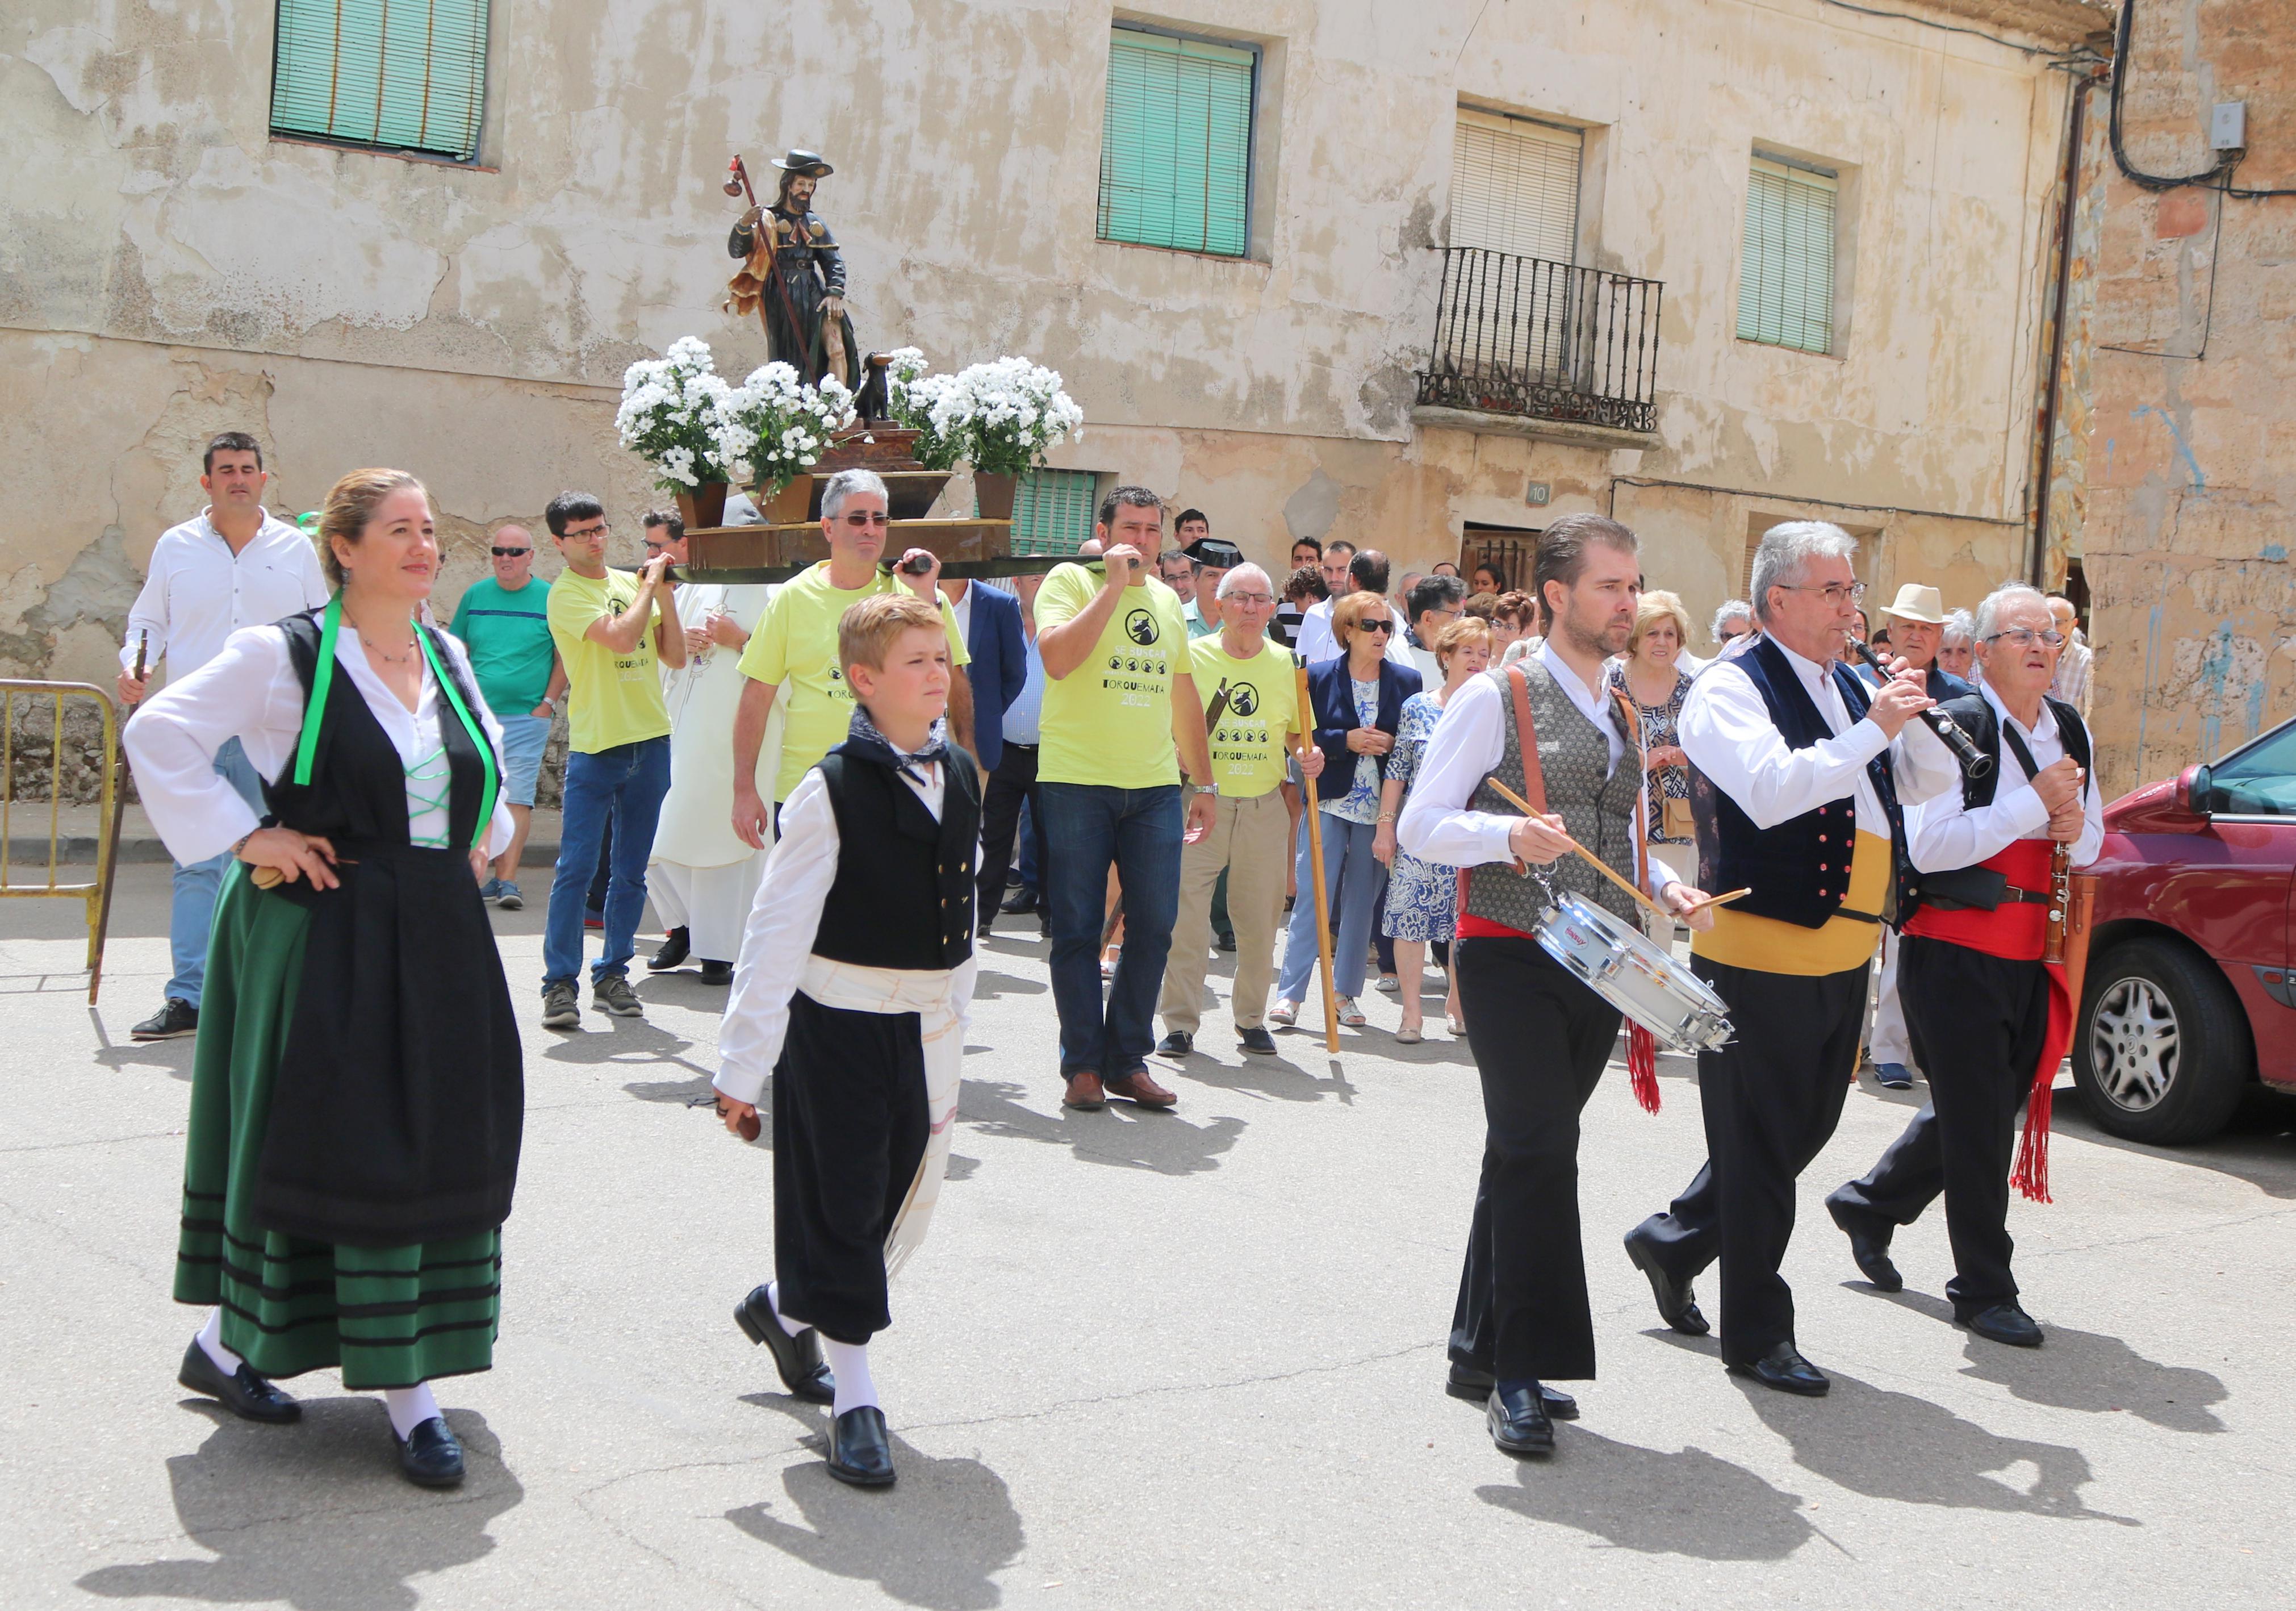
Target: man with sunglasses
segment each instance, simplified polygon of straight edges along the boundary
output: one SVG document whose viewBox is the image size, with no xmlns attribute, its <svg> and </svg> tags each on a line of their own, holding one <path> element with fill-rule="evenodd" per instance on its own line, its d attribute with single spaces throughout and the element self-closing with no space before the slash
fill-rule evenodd
<svg viewBox="0 0 2296 1611">
<path fill-rule="evenodd" d="M 733 831 L 747 845 L 761 849 L 774 834 L 772 815 L 755 779 L 769 715 L 785 689 L 785 726 L 772 793 L 776 809 L 811 769 L 848 736 L 856 703 L 839 662 L 839 622 L 851 604 L 902 588 L 939 606 L 957 669 L 970 662 L 953 607 L 937 590 L 940 561 L 927 549 L 910 548 L 889 574 L 879 566 L 889 536 L 888 494 L 884 481 L 873 471 L 855 468 L 831 475 L 823 493 L 821 525 L 831 555 L 780 588 L 767 607 L 737 663 L 744 678 L 733 730 Z M 951 737 L 969 751 L 973 742 L 970 681 L 959 674 L 952 678 L 947 720 Z"/>
<path fill-rule="evenodd" d="M 524 901 L 515 879 L 530 825 L 539 770 L 567 678 L 547 624 L 548 584 L 533 577 L 533 540 L 528 528 L 511 522 L 495 531 L 490 547 L 492 574 L 466 588 L 453 617 L 451 630 L 468 651 L 481 695 L 503 727 L 503 788 L 515 826 L 511 843 L 492 866 L 481 893 L 506 910 L 520 910 Z"/>
</svg>

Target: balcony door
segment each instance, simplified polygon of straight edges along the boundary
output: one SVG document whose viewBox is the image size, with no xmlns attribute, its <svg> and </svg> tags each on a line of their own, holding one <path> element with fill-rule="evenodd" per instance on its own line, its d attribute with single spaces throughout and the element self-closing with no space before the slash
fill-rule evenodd
<svg viewBox="0 0 2296 1611">
<path fill-rule="evenodd" d="M 1575 264 L 1584 139 L 1581 130 L 1462 107 L 1456 124 L 1449 245 L 1473 250 L 1447 253 L 1446 320 L 1452 351 L 1463 367 L 1488 375 L 1557 380 L 1567 376 L 1576 325 L 1581 316 Z"/>
</svg>

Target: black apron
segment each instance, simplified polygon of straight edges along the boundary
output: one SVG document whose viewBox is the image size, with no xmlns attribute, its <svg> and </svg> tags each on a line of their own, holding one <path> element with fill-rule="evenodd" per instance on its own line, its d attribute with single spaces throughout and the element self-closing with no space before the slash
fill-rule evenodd
<svg viewBox="0 0 2296 1611">
<path fill-rule="evenodd" d="M 319 892 L 301 879 L 264 892 L 310 908 L 298 997 L 273 1089 L 252 1210 L 266 1230 L 350 1245 L 403 1245 L 491 1230 L 508 1217 L 514 1190 L 523 1114 L 522 1052 L 496 939 L 468 859 L 485 781 L 480 750 L 440 690 L 440 726 L 450 768 L 448 846 L 430 849 L 410 843 L 404 763 L 349 676 L 338 671 L 332 678 L 308 785 L 293 785 L 293 762 L 266 792 L 275 822 L 329 839 L 338 853 L 340 888 Z M 322 634 L 308 613 L 283 621 L 292 662 L 309 698 Z M 469 710 L 479 706 L 435 632 L 430 641 Z"/>
</svg>

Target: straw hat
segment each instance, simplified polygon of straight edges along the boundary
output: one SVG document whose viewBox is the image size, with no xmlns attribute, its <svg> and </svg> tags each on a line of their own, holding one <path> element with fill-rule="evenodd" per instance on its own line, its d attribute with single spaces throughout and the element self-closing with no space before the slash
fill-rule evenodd
<svg viewBox="0 0 2296 1611">
<path fill-rule="evenodd" d="M 1907 583 L 1901 586 L 1893 602 L 1883 611 L 1883 614 L 1903 620 L 1931 624 L 1943 624 L 1946 618 L 1939 590 L 1933 587 Z"/>
</svg>

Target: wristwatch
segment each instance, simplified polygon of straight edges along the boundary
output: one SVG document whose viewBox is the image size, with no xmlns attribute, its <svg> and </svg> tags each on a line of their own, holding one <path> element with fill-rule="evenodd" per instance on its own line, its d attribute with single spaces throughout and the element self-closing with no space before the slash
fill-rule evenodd
<svg viewBox="0 0 2296 1611">
<path fill-rule="evenodd" d="M 548 708 L 554 718 L 558 712 L 558 705 L 556 700 L 546 695 L 540 699 L 537 703 Z"/>
</svg>

